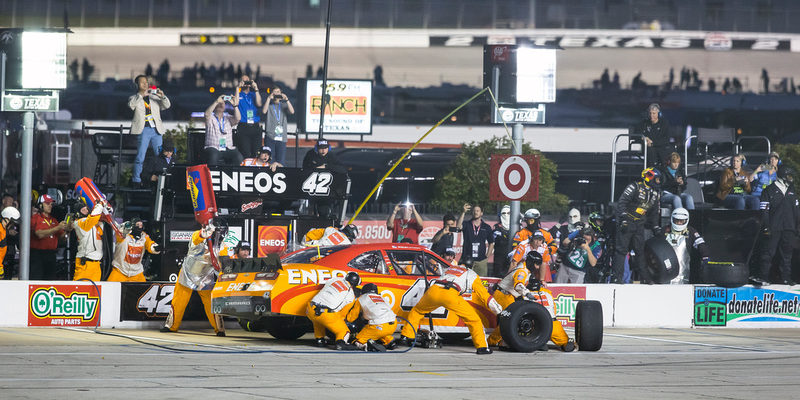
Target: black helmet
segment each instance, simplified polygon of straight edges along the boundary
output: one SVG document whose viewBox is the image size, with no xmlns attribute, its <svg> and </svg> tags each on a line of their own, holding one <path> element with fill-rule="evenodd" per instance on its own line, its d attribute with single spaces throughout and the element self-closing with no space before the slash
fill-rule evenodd
<svg viewBox="0 0 800 400">
<path fill-rule="evenodd" d="M 792 168 L 784 164 L 782 164 L 778 167 L 777 174 L 778 178 L 782 179 L 788 183 L 792 183 L 793 182 L 793 178 L 794 172 Z"/>
<path fill-rule="evenodd" d="M 376 284 L 372 283 L 366 283 L 361 289 L 361 294 L 370 293 L 378 294 L 378 288 Z"/>
<path fill-rule="evenodd" d="M 534 267 L 543 263 L 543 258 L 541 254 L 536 251 L 530 251 L 527 255 L 525 260 L 525 264 L 528 269 L 532 271 L 536 268 Z"/>
<path fill-rule="evenodd" d="M 529 281 L 527 286 L 526 287 L 531 291 L 536 291 L 536 292 L 540 291 L 542 286 L 542 282 L 538 279 L 532 276 Z"/>
<path fill-rule="evenodd" d="M 358 230 L 357 226 L 353 224 L 350 224 L 340 229 L 342 230 L 341 231 L 351 242 L 355 240 L 357 238 L 358 234 Z"/>
<path fill-rule="evenodd" d="M 354 288 L 358 286 L 361 282 L 361 279 L 357 272 L 348 272 L 346 276 L 345 275 L 345 280 Z"/>
</svg>

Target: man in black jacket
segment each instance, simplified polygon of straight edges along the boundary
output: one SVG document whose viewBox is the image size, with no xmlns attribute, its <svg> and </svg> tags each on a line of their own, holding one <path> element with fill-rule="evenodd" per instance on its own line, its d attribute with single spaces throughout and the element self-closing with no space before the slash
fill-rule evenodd
<svg viewBox="0 0 800 400">
<path fill-rule="evenodd" d="M 175 151 L 175 147 L 173 142 L 171 139 L 165 138 L 162 143 L 161 150 L 158 156 L 148 159 L 146 164 L 143 169 L 142 178 L 146 185 L 155 186 L 158 180 L 158 176 L 162 174 L 164 170 L 174 164 L 173 156 Z"/>
<path fill-rule="evenodd" d="M 647 155 L 648 166 L 663 164 L 670 153 L 675 151 L 675 138 L 670 136 L 670 126 L 666 119 L 662 118 L 660 106 L 655 103 L 649 105 L 648 110 L 648 118 L 641 122 L 636 129 L 636 133 L 643 135 L 646 147 L 648 152 Z"/>
<path fill-rule="evenodd" d="M 631 249 L 635 252 L 635 257 L 631 258 L 631 269 L 637 272 L 640 280 L 645 283 L 652 283 L 652 278 L 643 263 L 644 251 L 644 231 L 645 227 L 652 229 L 654 235 L 660 234 L 661 230 L 658 224 L 661 174 L 658 170 L 651 168 L 643 170 L 641 180 L 630 184 L 626 187 L 616 205 L 615 209 L 617 225 L 615 254 L 612 266 L 613 274 L 612 283 L 623 283 L 624 265 L 625 260 Z"/>
<path fill-rule="evenodd" d="M 345 172 L 345 169 L 336 156 L 331 153 L 329 142 L 324 139 L 319 139 L 314 148 L 308 151 L 304 157 L 303 162 L 303 169 L 326 169 L 335 172 Z"/>
<path fill-rule="evenodd" d="M 773 258 L 777 249 L 780 249 L 782 260 L 780 266 L 781 284 L 794 285 L 791 276 L 791 263 L 793 244 L 798 232 L 798 220 L 800 220 L 800 212 L 798 199 L 792 188 L 793 177 L 794 173 L 790 167 L 780 165 L 777 172 L 777 179 L 763 190 L 761 195 L 762 223 L 763 233 L 766 238 L 766 245 L 761 255 L 760 276 L 751 277 L 751 282 L 756 285 L 768 285 L 770 280 L 769 275 Z"/>
</svg>

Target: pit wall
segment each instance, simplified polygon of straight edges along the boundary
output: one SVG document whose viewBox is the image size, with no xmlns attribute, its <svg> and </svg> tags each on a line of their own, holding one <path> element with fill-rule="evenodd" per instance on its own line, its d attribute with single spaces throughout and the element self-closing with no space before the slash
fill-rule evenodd
<svg viewBox="0 0 800 400">
<path fill-rule="evenodd" d="M 762 288 L 747 286 L 729 289 L 710 286 L 676 285 L 595 285 L 549 285 L 554 294 L 559 319 L 568 327 L 574 326 L 574 311 L 578 301 L 589 299 L 602 302 L 604 326 L 626 328 L 690 328 L 695 326 L 737 328 L 800 328 L 800 286 L 775 285 Z M 98 314 L 94 311 L 98 297 L 92 284 L 87 282 L 0 281 L 0 302 L 4 310 L 0 315 L 0 327 L 69 326 L 96 326 Z M 119 282 L 99 282 L 100 328 L 152 329 L 162 325 L 169 307 L 173 283 L 153 282 L 130 284 L 125 288 Z M 185 327 L 206 326 L 201 309 L 187 310 L 187 315 L 194 313 L 200 317 L 186 323 Z M 199 301 L 190 304 L 191 308 L 200 308 Z"/>
</svg>

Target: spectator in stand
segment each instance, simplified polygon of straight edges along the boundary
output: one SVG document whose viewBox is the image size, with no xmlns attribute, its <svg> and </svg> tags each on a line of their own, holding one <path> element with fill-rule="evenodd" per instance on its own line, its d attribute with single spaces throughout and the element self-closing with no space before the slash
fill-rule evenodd
<svg viewBox="0 0 800 400">
<path fill-rule="evenodd" d="M 454 232 L 459 232 L 460 230 L 457 226 L 455 217 L 451 214 L 446 214 L 443 218 L 443 228 L 436 233 L 432 239 L 431 251 L 443 257 L 444 257 L 446 250 L 453 247 L 454 241 Z"/>
<path fill-rule="evenodd" d="M 246 158 L 241 164 L 241 166 L 269 167 L 273 172 L 279 167 L 283 167 L 283 165 L 273 160 L 271 156 L 271 148 L 268 146 L 264 146 L 259 150 L 257 158 Z"/>
<path fill-rule="evenodd" d="M 509 235 L 510 231 L 510 205 L 504 205 L 498 214 L 498 221 L 493 228 L 493 234 L 494 252 L 495 256 L 493 262 L 493 271 L 492 276 L 503 276 L 507 273 L 510 261 L 509 252 L 511 251 L 510 244 L 511 239 Z"/>
<path fill-rule="evenodd" d="M 237 88 L 233 105 L 238 110 L 237 141 L 243 157 L 254 157 L 258 149 L 263 146 L 260 123 L 259 111 L 262 105 L 262 100 L 256 82 L 251 80 L 249 76 L 243 75 L 241 80 Z"/>
<path fill-rule="evenodd" d="M 327 140 L 321 139 L 316 142 L 315 147 L 307 152 L 303 160 L 303 169 L 322 169 L 337 173 L 346 173 L 346 170 L 335 155 L 331 153 L 330 146 Z M 311 199 L 310 206 L 316 215 L 325 218 L 334 219 L 337 202 L 325 199 Z"/>
<path fill-rule="evenodd" d="M 413 243 L 418 244 L 418 235 L 423 229 L 423 220 L 412 203 L 406 203 L 405 205 L 398 203 L 395 207 L 392 213 L 387 220 L 387 229 L 392 232 L 392 242 L 399 243 L 405 239 L 409 239 Z M 397 214 L 402 210 L 402 217 L 397 220 Z"/>
<path fill-rule="evenodd" d="M 601 255 L 602 247 L 596 240 L 596 234 L 591 227 L 585 227 L 579 231 L 571 232 L 568 237 L 563 240 L 562 247 L 567 248 L 566 256 L 561 259 L 561 265 L 556 278 L 556 283 L 572 283 L 583 284 L 587 270 L 596 266 L 597 260 Z"/>
<path fill-rule="evenodd" d="M 759 166 L 750 176 L 752 191 L 750 195 L 760 197 L 764 189 L 776 180 L 778 167 L 781 163 L 778 153 L 772 152 L 770 154 L 767 162 Z"/>
<path fill-rule="evenodd" d="M 494 237 L 492 228 L 482 220 L 483 213 L 481 205 L 464 204 L 461 216 L 463 236 L 463 245 L 461 261 L 463 263 L 468 258 L 473 259 L 473 271 L 480 276 L 487 276 L 488 272 L 488 258 L 492 257 L 494 249 Z M 465 215 L 471 208 L 472 216 L 471 221 L 462 221 Z"/>
<path fill-rule="evenodd" d="M 724 170 L 720 177 L 718 189 L 716 196 L 722 203 L 724 207 L 731 209 L 742 210 L 746 208 L 752 210 L 757 210 L 759 206 L 758 197 L 748 196 L 751 192 L 750 175 L 746 174 L 742 167 L 746 162 L 745 155 L 738 154 L 733 157 L 731 167 Z"/>
<path fill-rule="evenodd" d="M 39 211 L 31 217 L 30 261 L 29 280 L 52 280 L 63 279 L 67 277 L 58 277 L 56 267 L 56 250 L 58 246 L 59 239 L 70 229 L 67 221 L 58 222 L 51 214 L 55 200 L 48 195 L 44 194 L 38 198 Z"/>
<path fill-rule="evenodd" d="M 164 174 L 167 169 L 174 164 L 173 156 L 175 152 L 175 147 L 172 139 L 168 138 L 163 140 L 160 152 L 158 156 L 147 160 L 148 161 L 143 170 L 143 175 L 147 183 L 152 186 L 155 186 L 159 176 Z"/>
<path fill-rule="evenodd" d="M 670 127 L 668 121 L 662 117 L 661 109 L 659 104 L 654 103 L 649 105 L 648 110 L 648 118 L 641 122 L 634 132 L 643 135 L 647 149 L 647 158 L 649 166 L 661 164 L 665 160 L 670 153 L 675 151 L 675 138 L 670 135 Z"/>
<path fill-rule="evenodd" d="M 165 131 L 159 111 L 168 109 L 171 105 L 170 101 L 161 89 L 150 89 L 147 76 L 139 75 L 133 80 L 139 91 L 128 99 L 128 106 L 134 113 L 130 130 L 131 134 L 139 135 L 138 148 L 133 168 L 133 174 L 131 180 L 132 186 L 137 187 L 141 186 L 141 173 L 148 146 L 152 147 L 154 155 L 158 153 L 162 142 L 162 136 Z"/>
<path fill-rule="evenodd" d="M 666 165 L 661 166 L 660 169 L 662 180 L 661 189 L 662 187 L 661 205 L 666 206 L 671 205 L 675 209 L 683 207 L 690 211 L 694 209 L 694 201 L 692 195 L 684 192 L 686 185 L 686 177 L 682 168 L 680 168 L 681 158 L 678 153 L 674 152 L 670 154 Z"/>
<path fill-rule="evenodd" d="M 244 158 L 234 144 L 233 139 L 232 126 L 238 123 L 241 117 L 239 108 L 233 102 L 234 115 L 232 116 L 225 111 L 225 96 L 220 95 L 205 111 L 206 134 L 205 147 L 204 151 L 208 165 L 214 166 L 220 164 L 220 160 L 225 165 L 240 165 Z"/>
<path fill-rule="evenodd" d="M 275 159 L 281 164 L 285 163 L 286 143 L 287 142 L 288 126 L 287 114 L 294 114 L 294 109 L 291 102 L 285 94 L 283 94 L 281 88 L 276 86 L 272 90 L 263 108 L 263 112 L 266 116 L 266 134 L 267 144 L 273 148 L 275 152 Z"/>
</svg>

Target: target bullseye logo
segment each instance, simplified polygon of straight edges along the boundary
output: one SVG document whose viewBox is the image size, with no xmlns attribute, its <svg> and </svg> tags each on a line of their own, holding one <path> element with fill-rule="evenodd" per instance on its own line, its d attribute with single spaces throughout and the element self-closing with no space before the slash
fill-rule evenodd
<svg viewBox="0 0 800 400">
<path fill-rule="evenodd" d="M 524 196 L 530 188 L 532 180 L 532 175 L 530 167 L 524 158 L 516 156 L 512 156 L 503 161 L 498 172 L 498 184 L 502 193 L 510 199 L 518 199 Z"/>
</svg>

